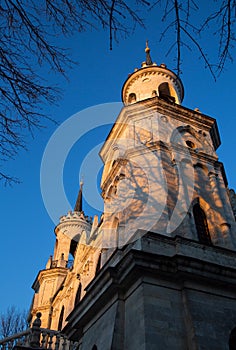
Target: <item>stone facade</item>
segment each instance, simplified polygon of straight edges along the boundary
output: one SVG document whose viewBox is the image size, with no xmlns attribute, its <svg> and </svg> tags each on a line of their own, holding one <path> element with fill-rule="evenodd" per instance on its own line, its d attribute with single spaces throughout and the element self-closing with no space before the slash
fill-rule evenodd
<svg viewBox="0 0 236 350">
<path fill-rule="evenodd" d="M 212 247 L 207 247 L 191 240 L 180 237 L 171 238 L 153 233 L 148 233 L 140 239 L 122 250 L 116 251 L 109 262 L 87 288 L 87 294 L 78 306 L 69 317 L 65 331 L 72 340 L 81 340 L 81 350 L 91 349 L 95 343 L 97 348 L 105 350 L 116 349 L 149 349 L 153 350 L 160 349 L 182 350 L 187 349 L 212 349 L 223 350 L 229 349 L 228 344 L 230 331 L 236 326 L 236 285 L 235 254 L 227 249 Z"/>
<path fill-rule="evenodd" d="M 236 326 L 236 248 L 235 193 L 228 189 L 224 169 L 216 154 L 220 141 L 216 120 L 198 111 L 181 106 L 184 93 L 183 86 L 179 78 L 163 64 L 159 66 L 152 62 L 149 48 L 146 47 L 146 61 L 125 82 L 122 91 L 124 106 L 110 132 L 100 152 L 104 167 L 101 183 L 104 211 L 100 221 L 96 216 L 92 219 L 86 217 L 82 209 L 82 186 L 77 200 L 75 210 L 62 217 L 55 230 L 56 238 L 54 254 L 49 260 L 44 270 L 40 271 L 33 285 L 35 292 L 31 313 L 33 318 L 38 311 L 42 312 L 42 327 L 63 331 L 70 339 L 79 343 L 78 350 L 130 350 L 134 349 L 147 350 L 158 349 L 185 350 L 224 350 L 229 349 L 229 338 L 234 339 L 231 332 Z"/>
</svg>

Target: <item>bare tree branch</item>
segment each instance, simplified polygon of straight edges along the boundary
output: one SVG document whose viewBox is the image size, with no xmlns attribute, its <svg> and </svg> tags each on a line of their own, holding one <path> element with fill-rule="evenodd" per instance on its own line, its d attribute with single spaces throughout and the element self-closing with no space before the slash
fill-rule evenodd
<svg viewBox="0 0 236 350">
<path fill-rule="evenodd" d="M 174 0 L 175 13 L 176 19 L 175 23 L 176 29 L 176 35 L 177 35 L 176 39 L 177 47 L 177 73 L 180 74 L 181 56 L 181 23 L 179 15 L 179 5 L 178 0 Z"/>
<path fill-rule="evenodd" d="M 15 306 L 10 306 L 5 313 L 1 313 L 0 316 L 0 338 L 5 338 L 14 334 L 19 333 L 27 329 L 28 328 L 27 317 L 27 312 L 25 311 L 21 311 L 17 310 Z"/>
<path fill-rule="evenodd" d="M 169 33 L 173 39 L 166 53 L 174 56 L 177 74 L 181 73 L 183 52 L 186 48 L 193 53 L 195 48 L 214 78 L 223 71 L 228 61 L 232 61 L 235 41 L 235 28 L 236 0 L 209 0 L 212 11 L 205 15 L 204 3 L 197 0 L 138 0 L 134 1 L 118 0 L 50 0 L 41 1 L 33 0 L 2 0 L 0 6 L 0 78 L 1 82 L 0 89 L 1 96 L 0 103 L 0 166 L 6 161 L 15 157 L 21 149 L 26 149 L 27 143 L 27 135 L 33 135 L 35 128 L 40 128 L 44 125 L 45 119 L 49 117 L 42 113 L 42 106 L 46 103 L 55 103 L 60 96 L 59 90 L 49 84 L 44 73 L 45 69 L 66 77 L 67 71 L 74 64 L 65 48 L 61 48 L 58 42 L 62 35 L 67 36 L 93 28 L 93 29 L 104 28 L 108 30 L 110 50 L 112 49 L 113 41 L 132 33 L 136 26 L 145 27 L 145 10 L 159 6 L 160 10 L 156 15 L 156 21 L 164 26 L 160 37 L 160 41 Z M 214 39 L 219 51 L 208 58 L 207 45 L 203 38 L 211 34 Z M 0 177 L 8 183 L 11 179 L 7 174 L 4 178 L 4 169 Z M 215 55 L 218 59 L 215 63 Z"/>
<path fill-rule="evenodd" d="M 129 23 L 144 25 L 138 14 L 138 8 L 150 5 L 146 0 L 136 0 L 136 6 L 128 6 L 124 0 L 47 0 L 40 2 L 33 0 L 2 0 L 0 7 L 0 36 L 1 40 L 0 49 L 0 77 L 1 81 L 0 90 L 1 95 L 0 106 L 0 163 L 17 156 L 20 149 L 26 149 L 27 139 L 27 133 L 33 135 L 35 128 L 41 128 L 44 124 L 45 119 L 51 119 L 41 112 L 44 103 L 54 103 L 60 96 L 60 91 L 53 86 L 48 84 L 40 67 L 47 68 L 66 77 L 66 71 L 74 65 L 65 49 L 58 46 L 57 38 L 63 35 L 71 35 L 75 32 L 85 31 L 89 27 L 93 28 L 100 27 L 109 28 L 110 36 L 110 46 L 112 47 L 113 37 L 118 33 L 127 35 L 132 29 Z M 1 171 L 0 178 L 7 183 L 17 181 Z"/>
<path fill-rule="evenodd" d="M 214 79 L 216 79 L 216 75 L 221 73 L 225 66 L 227 61 L 233 61 L 232 51 L 235 40 L 235 28 L 236 0 L 222 0 L 216 2 L 212 1 L 212 13 L 207 12 L 207 16 L 201 23 L 199 20 L 193 19 L 193 13 L 198 12 L 200 16 L 196 18 L 202 17 L 201 12 L 204 7 L 202 3 L 192 0 L 185 1 L 181 0 L 160 0 L 153 3 L 151 8 L 158 5 L 163 6 L 162 21 L 167 23 L 161 35 L 160 40 L 162 40 L 168 32 L 176 33 L 176 38 L 173 45 L 172 43 L 167 52 L 168 55 L 176 45 L 176 68 L 177 74 L 181 74 L 182 56 L 183 47 L 190 49 L 195 47 L 199 51 L 200 56 L 211 73 Z M 212 35 L 216 37 L 219 36 L 218 41 L 218 61 L 216 62 L 208 59 L 207 49 L 201 41 L 201 36 L 204 36 L 205 29 L 209 33 L 209 28 L 213 31 Z M 215 12 L 214 9 L 219 3 L 219 7 Z M 214 53 L 210 56 L 214 57 Z"/>
</svg>

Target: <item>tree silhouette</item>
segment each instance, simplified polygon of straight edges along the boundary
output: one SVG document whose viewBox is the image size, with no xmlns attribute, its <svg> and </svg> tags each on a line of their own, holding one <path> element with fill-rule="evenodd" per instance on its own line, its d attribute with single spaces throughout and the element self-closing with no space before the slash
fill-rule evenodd
<svg viewBox="0 0 236 350">
<path fill-rule="evenodd" d="M 111 50 L 113 41 L 132 33 L 137 25 L 145 27 L 145 18 L 148 22 L 149 11 L 157 10 L 156 15 L 157 23 L 163 23 L 163 29 L 160 40 L 164 38 L 167 32 L 171 32 L 173 39 L 167 54 L 175 50 L 176 68 L 177 74 L 181 74 L 182 52 L 184 48 L 191 50 L 196 49 L 214 78 L 223 70 L 227 61 L 232 59 L 232 52 L 235 39 L 235 22 L 236 0 L 210 0 L 212 12 L 208 12 L 205 18 L 201 11 L 205 10 L 203 2 L 195 0 L 160 0 L 156 1 L 138 0 L 134 1 L 116 0 L 47 0 L 43 1 L 31 0 L 2 0 L 0 6 L 1 25 L 0 64 L 1 95 L 0 106 L 0 162 L 2 163 L 10 158 L 15 158 L 21 148 L 26 148 L 26 133 L 33 134 L 34 130 L 43 126 L 45 118 L 50 118 L 43 113 L 40 107 L 44 103 L 53 103 L 59 98 L 59 91 L 54 87 L 46 83 L 45 76 L 40 67 L 46 66 L 58 74 L 66 76 L 67 71 L 73 64 L 65 48 L 61 48 L 59 44 L 62 35 L 71 35 L 76 32 L 82 32 L 90 28 L 102 27 L 108 29 L 109 35 L 109 45 Z M 218 44 L 218 60 L 214 63 L 209 57 L 200 39 L 212 28 Z M 0 179 L 8 183 L 18 180 L 2 171 L 0 175 Z"/>
<path fill-rule="evenodd" d="M 19 333 L 27 329 L 28 327 L 27 319 L 27 315 L 26 311 L 20 311 L 14 306 L 10 306 L 5 313 L 1 313 L 0 316 L 0 339 L 3 338 L 10 336 L 14 334 Z"/>
</svg>

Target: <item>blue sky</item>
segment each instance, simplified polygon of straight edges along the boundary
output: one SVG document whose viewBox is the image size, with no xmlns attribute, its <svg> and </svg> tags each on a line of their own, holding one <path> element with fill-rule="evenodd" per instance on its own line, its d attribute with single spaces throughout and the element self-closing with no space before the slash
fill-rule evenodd
<svg viewBox="0 0 236 350">
<path fill-rule="evenodd" d="M 28 139 L 28 152 L 21 152 L 16 160 L 8 163 L 8 171 L 21 178 L 22 184 L 1 188 L 1 267 L 0 312 L 5 311 L 8 306 L 15 305 L 20 308 L 29 308 L 33 294 L 31 286 L 39 270 L 44 268 L 48 258 L 53 251 L 55 237 L 54 232 L 54 224 L 47 213 L 42 199 L 40 187 L 40 167 L 43 154 L 48 141 L 57 127 L 54 123 L 46 122 L 46 128 L 35 132 L 34 139 Z M 140 66 L 145 57 L 144 50 L 147 37 L 151 48 L 152 59 L 158 64 L 164 62 L 170 70 L 174 67 L 173 56 L 165 56 L 172 39 L 168 35 L 160 44 L 159 39 L 160 30 L 155 19 L 155 12 L 149 15 L 146 29 L 137 28 L 134 34 L 114 44 L 113 50 L 109 51 L 109 37 L 108 32 L 93 30 L 74 36 L 66 41 L 64 45 L 71 46 L 71 56 L 80 63 L 69 72 L 69 82 L 47 73 L 47 79 L 64 89 L 63 97 L 55 106 L 45 106 L 45 112 L 57 120 L 59 124 L 63 122 L 76 113 L 86 108 L 99 104 L 121 101 L 121 88 L 129 73 Z M 225 71 L 215 82 L 199 57 L 198 53 L 194 51 L 190 52 L 184 52 L 182 69 L 183 73 L 181 77 L 185 90 L 185 97 L 182 105 L 193 109 L 197 107 L 205 114 L 216 118 L 220 132 L 222 144 L 218 150 L 219 159 L 224 163 L 230 188 L 236 188 L 236 163 L 234 159 L 234 152 L 236 148 L 235 125 L 235 86 L 236 64 L 227 64 Z M 67 158 L 64 169 L 64 182 L 65 192 L 73 208 L 78 193 L 80 165 L 84 157 L 90 149 L 104 140 L 109 127 L 102 127 L 73 146 Z M 98 174 L 83 174 L 86 189 L 95 187 Z M 215 46 L 214 40 L 207 38 L 205 44 L 209 51 L 213 53 Z M 96 211 L 85 204 L 85 213 L 92 216 Z M 86 123 L 86 118 L 81 118 L 80 123 Z M 55 197 L 55 208 L 58 201 Z M 78 130 L 82 126 L 78 123 Z"/>
</svg>

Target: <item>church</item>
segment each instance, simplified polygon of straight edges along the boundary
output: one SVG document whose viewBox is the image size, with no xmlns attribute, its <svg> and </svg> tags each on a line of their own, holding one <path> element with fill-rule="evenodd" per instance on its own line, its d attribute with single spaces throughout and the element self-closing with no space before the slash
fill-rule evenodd
<svg viewBox="0 0 236 350">
<path fill-rule="evenodd" d="M 99 153 L 104 165 L 101 183 L 104 211 L 101 217 L 89 218 L 83 210 L 83 186 L 82 182 L 74 209 L 61 217 L 55 229 L 55 244 L 53 254 L 33 282 L 34 296 L 30 312 L 32 321 L 41 312 L 41 327 L 62 332 L 69 339 L 78 343 L 77 350 L 217 350 L 236 349 L 236 196 L 234 190 L 229 190 L 223 164 L 218 159 L 216 151 L 221 142 L 216 120 L 196 109 L 192 110 L 183 106 L 184 88 L 180 78 L 163 64 L 153 63 L 148 45 L 145 50 L 146 58 L 141 67 L 129 75 L 122 88 L 122 100 L 124 105 Z"/>
</svg>

